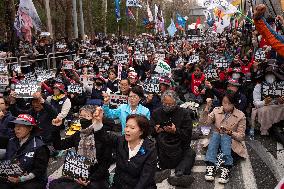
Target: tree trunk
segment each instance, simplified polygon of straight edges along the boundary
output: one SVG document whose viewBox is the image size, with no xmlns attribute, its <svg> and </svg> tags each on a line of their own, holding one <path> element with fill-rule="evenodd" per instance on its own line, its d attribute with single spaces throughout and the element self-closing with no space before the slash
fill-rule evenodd
<svg viewBox="0 0 284 189">
<path fill-rule="evenodd" d="M 67 36 L 66 36 L 68 39 L 69 40 L 73 39 L 72 38 L 72 27 L 73 29 L 72 24 L 72 0 L 66 0 L 66 13 L 65 17 L 66 15 L 65 20 L 65 32 Z"/>
<path fill-rule="evenodd" d="M 5 0 L 4 3 L 5 7 L 6 7 L 5 11 L 6 13 L 6 17 L 5 21 L 7 34 L 7 39 L 9 51 L 13 52 L 13 53 L 15 52 L 16 44 L 16 34 L 14 28 L 14 23 L 16 11 L 15 8 L 14 0 Z"/>
</svg>

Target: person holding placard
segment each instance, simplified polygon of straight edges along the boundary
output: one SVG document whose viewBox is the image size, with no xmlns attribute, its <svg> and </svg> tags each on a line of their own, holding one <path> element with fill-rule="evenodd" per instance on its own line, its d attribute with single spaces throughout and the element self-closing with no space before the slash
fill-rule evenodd
<svg viewBox="0 0 284 189">
<path fill-rule="evenodd" d="M 64 188 L 69 189 L 80 189 L 82 188 L 89 189 L 93 188 L 98 189 L 104 189 L 108 188 L 108 180 L 109 174 L 108 169 L 111 163 L 111 149 L 99 140 L 95 139 L 93 132 L 95 131 L 99 135 L 105 136 L 106 132 L 104 128 L 99 127 L 93 128 L 92 124 L 93 114 L 95 113 L 96 107 L 91 105 L 85 105 L 80 109 L 79 114 L 81 129 L 80 131 L 76 131 L 74 134 L 67 138 L 61 140 L 60 134 L 54 132 L 53 139 L 53 144 L 55 149 L 59 150 L 63 150 L 75 147 L 77 154 L 85 157 L 89 159 L 94 164 L 90 166 L 89 175 L 89 179 L 80 178 L 76 179 L 63 177 L 52 181 L 49 186 L 50 189 L 60 189 Z M 56 126 L 60 126 L 62 123 L 56 123 L 52 123 Z"/>
<path fill-rule="evenodd" d="M 49 158 L 49 151 L 47 147 L 43 142 L 41 138 L 36 136 L 36 133 L 39 128 L 36 124 L 35 119 L 31 116 L 27 114 L 21 114 L 12 122 L 15 133 L 15 137 L 10 139 L 4 137 L 0 137 L 0 148 L 6 149 L 5 160 L 14 160 L 18 161 L 20 166 L 24 173 L 23 175 L 18 175 L 14 176 L 8 175 L 7 180 L 0 181 L 0 188 L 3 189 L 41 189 L 45 188 L 47 181 L 47 170 Z"/>
<path fill-rule="evenodd" d="M 110 109 L 109 106 L 110 100 L 110 96 L 106 94 L 104 96 L 104 102 L 103 109 L 105 113 L 105 117 L 113 119 L 119 118 L 121 123 L 122 129 L 122 133 L 124 133 L 124 129 L 126 125 L 126 117 L 131 114 L 138 114 L 145 115 L 149 120 L 150 118 L 150 113 L 149 109 L 141 105 L 140 102 L 144 97 L 144 93 L 142 87 L 138 86 L 131 88 L 130 91 L 128 98 L 129 103 L 120 105 L 117 109 Z"/>
<path fill-rule="evenodd" d="M 126 120 L 125 135 L 119 136 L 108 133 L 105 135 L 101 135 L 99 131 L 95 131 L 95 136 L 96 140 L 102 141 L 106 146 L 111 146 L 115 148 L 117 157 L 116 160 L 116 166 L 114 178 L 114 182 L 111 187 L 113 189 L 157 189 L 154 178 L 157 161 L 157 154 L 154 142 L 150 139 L 148 137 L 150 126 L 148 119 L 144 115 L 132 114 L 127 116 Z M 103 111 L 101 108 L 97 108 L 93 120 L 93 125 L 94 129 L 103 127 L 102 118 L 103 120 Z"/>
</svg>

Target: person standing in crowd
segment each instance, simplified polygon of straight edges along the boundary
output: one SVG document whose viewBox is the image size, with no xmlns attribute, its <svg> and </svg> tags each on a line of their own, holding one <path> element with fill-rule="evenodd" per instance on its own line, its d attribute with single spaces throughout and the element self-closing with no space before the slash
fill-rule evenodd
<svg viewBox="0 0 284 189">
<path fill-rule="evenodd" d="M 8 136 L 10 138 L 14 136 L 14 133 L 12 129 L 8 126 L 9 122 L 15 119 L 14 117 L 9 110 L 9 105 L 10 103 L 8 98 L 6 97 L 0 97 L 0 136 Z"/>
<path fill-rule="evenodd" d="M 127 96 L 129 95 L 131 86 L 130 83 L 129 79 L 121 79 L 119 85 L 119 92 L 118 90 L 115 94 L 123 95 L 127 95 Z"/>
<path fill-rule="evenodd" d="M 188 177 L 184 179 L 185 183 L 180 183 L 183 182 L 179 179 L 185 175 L 190 175 L 193 166 L 195 161 L 195 153 L 190 147 L 192 131 L 192 121 L 189 114 L 187 110 L 182 108 L 177 105 L 178 100 L 179 100 L 177 95 L 173 90 L 168 90 L 163 93 L 161 98 L 162 102 L 162 107 L 154 110 L 153 115 L 151 117 L 151 125 L 154 129 L 153 134 L 156 140 L 158 155 L 158 165 L 162 170 L 167 169 L 175 169 L 175 176 L 169 178 L 169 183 L 173 185 L 183 185 L 183 188 L 187 186 L 192 182 L 192 178 Z"/>
<path fill-rule="evenodd" d="M 129 103 L 120 105 L 117 109 L 110 109 L 109 107 L 110 99 L 109 95 L 105 94 L 103 109 L 106 117 L 108 118 L 115 119 L 119 117 L 122 128 L 122 133 L 124 133 L 124 131 L 126 124 L 126 117 L 131 114 L 138 114 L 145 115 L 149 120 L 150 118 L 150 113 L 149 109 L 141 105 L 140 102 L 144 97 L 143 89 L 139 86 L 136 86 L 132 88 L 131 87 L 130 92 L 128 98 Z"/>
<path fill-rule="evenodd" d="M 57 114 L 57 117 L 52 121 L 59 122 L 66 118 L 68 115 L 71 108 L 71 103 L 70 99 L 66 96 L 65 86 L 61 83 L 55 83 L 53 87 L 53 95 L 47 97 L 46 101 L 51 104 L 52 107 L 56 110 Z"/>
<path fill-rule="evenodd" d="M 41 189 L 45 188 L 47 181 L 47 170 L 49 158 L 49 151 L 47 147 L 44 143 L 41 138 L 36 135 L 37 130 L 39 129 L 33 117 L 27 114 L 21 114 L 13 121 L 10 122 L 14 124 L 13 125 L 15 134 L 15 138 L 0 137 L 0 149 L 6 149 L 6 154 L 4 160 L 16 160 L 19 164 L 24 173 L 23 175 L 15 176 L 8 176 L 7 180 L 0 179 L 0 189 Z"/>
<path fill-rule="evenodd" d="M 233 165 L 233 155 L 239 156 L 243 158 L 247 158 L 247 152 L 243 144 L 245 135 L 246 125 L 246 118 L 244 113 L 236 108 L 235 104 L 237 99 L 234 94 L 230 93 L 225 93 L 222 99 L 222 106 L 214 108 L 212 112 L 208 115 L 209 110 L 211 109 L 212 103 L 212 99 L 208 99 L 206 106 L 204 110 L 204 114 L 202 118 L 206 125 L 214 124 L 213 131 L 209 142 L 208 149 L 206 153 L 205 161 L 207 165 L 206 169 L 205 180 L 210 181 L 214 181 L 217 172 L 216 168 L 217 164 L 217 156 L 220 148 L 222 155 L 223 153 L 222 159 L 224 163 L 220 165 L 221 174 L 217 181 L 220 183 L 225 184 L 229 181 L 230 171 Z"/>
<path fill-rule="evenodd" d="M 123 136 L 119 136 L 108 133 L 105 135 L 100 134 L 97 130 L 95 133 L 95 138 L 101 141 L 105 145 L 114 147 L 116 151 L 116 166 L 114 178 L 114 182 L 111 187 L 113 189 L 157 189 L 154 178 L 157 161 L 157 154 L 155 146 L 153 141 L 148 138 L 150 127 L 149 120 L 144 115 L 132 114 L 126 117 L 126 121 L 125 133 Z M 98 107 L 93 119 L 93 125 L 94 129 L 101 128 L 103 127 L 102 121 L 103 117 L 103 110 Z"/>
<path fill-rule="evenodd" d="M 118 85 L 117 74 L 115 70 L 114 69 L 110 69 L 112 70 L 109 70 L 108 76 L 108 80 L 106 84 L 107 89 L 108 88 L 114 93 L 118 91 Z"/>
<path fill-rule="evenodd" d="M 94 163 L 90 169 L 90 179 L 87 181 L 81 178 L 77 179 L 71 179 L 63 177 L 52 181 L 49 186 L 50 189 L 59 189 L 63 188 L 82 189 L 80 188 L 89 189 L 95 188 L 98 189 L 107 189 L 109 185 L 109 180 L 108 182 L 109 174 L 108 169 L 111 163 L 111 148 L 108 147 L 94 136 L 94 131 L 98 135 L 106 136 L 106 130 L 100 127 L 94 128 L 92 124 L 93 115 L 96 109 L 96 106 L 89 105 L 85 105 L 80 109 L 79 114 L 81 129 L 69 137 L 61 140 L 61 137 L 59 133 L 53 135 L 53 145 L 56 150 L 63 150 L 75 147 L 78 155 L 81 155 L 89 159 Z M 55 126 L 59 126 L 63 123 L 54 123 Z"/>
</svg>

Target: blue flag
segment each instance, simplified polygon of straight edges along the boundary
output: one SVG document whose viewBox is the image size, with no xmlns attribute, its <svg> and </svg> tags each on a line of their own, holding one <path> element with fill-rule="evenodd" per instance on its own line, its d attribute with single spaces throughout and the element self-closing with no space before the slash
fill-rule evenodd
<svg viewBox="0 0 284 189">
<path fill-rule="evenodd" d="M 115 12 L 117 20 L 118 22 L 121 18 L 120 9 L 120 0 L 115 0 Z"/>
<path fill-rule="evenodd" d="M 174 22 L 172 18 L 171 20 L 171 23 L 169 27 L 167 29 L 168 32 L 171 37 L 173 37 L 177 30 Z"/>
<path fill-rule="evenodd" d="M 178 25 L 182 27 L 183 28 L 185 28 L 186 22 L 185 18 L 183 17 L 178 13 L 177 12 L 176 18 L 177 16 L 177 21 Z"/>
</svg>

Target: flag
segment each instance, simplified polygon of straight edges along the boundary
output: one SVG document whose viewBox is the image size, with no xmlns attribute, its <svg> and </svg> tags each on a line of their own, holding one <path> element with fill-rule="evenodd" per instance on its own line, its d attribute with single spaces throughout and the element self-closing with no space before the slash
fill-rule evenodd
<svg viewBox="0 0 284 189">
<path fill-rule="evenodd" d="M 153 21 L 153 17 L 150 7 L 148 3 L 148 0 L 147 3 L 147 13 L 149 22 L 152 22 Z"/>
<path fill-rule="evenodd" d="M 120 0 L 115 0 L 115 11 L 117 22 L 121 19 L 120 8 Z"/>
<path fill-rule="evenodd" d="M 129 7 L 126 7 L 126 13 L 127 17 L 131 20 L 132 18 L 132 20 L 136 20 L 132 12 Z"/>
<path fill-rule="evenodd" d="M 168 32 L 171 37 L 173 37 L 177 30 L 173 19 L 171 19 L 171 23 L 169 27 L 167 29 Z"/>
<path fill-rule="evenodd" d="M 196 21 L 195 28 L 196 29 L 197 29 L 199 24 L 201 24 L 201 19 L 198 17 Z"/>
<path fill-rule="evenodd" d="M 226 0 L 204 0 L 204 6 L 207 7 L 208 10 L 215 9 L 213 8 L 218 8 L 220 10 L 224 12 L 224 14 L 232 14 L 236 12 L 237 12 L 237 8 Z"/>
<path fill-rule="evenodd" d="M 207 23 L 209 27 L 212 27 L 214 23 L 215 22 L 213 16 L 212 18 L 212 13 L 210 11 L 206 10 L 203 11 L 203 12 L 205 16 L 206 20 L 206 24 Z"/>
<path fill-rule="evenodd" d="M 177 18 L 177 20 L 178 28 L 182 30 L 184 29 L 186 24 L 186 21 L 178 12 L 176 16 Z"/>
<path fill-rule="evenodd" d="M 162 18 L 161 24 L 161 28 L 163 36 L 165 37 L 166 33 L 165 35 L 165 25 L 164 27 L 165 23 L 163 15 L 163 12 L 161 12 L 161 20 Z"/>
<path fill-rule="evenodd" d="M 157 18 L 159 8 L 158 7 L 155 3 L 154 8 L 154 18 L 155 26 L 156 32 L 155 30 L 156 34 L 158 30 L 158 24 L 157 26 L 158 20 L 158 16 Z"/>
</svg>

